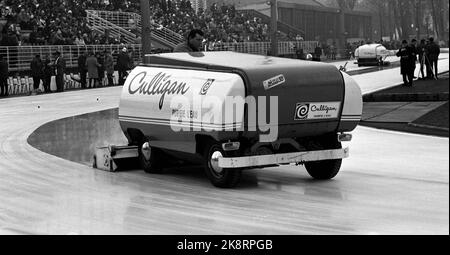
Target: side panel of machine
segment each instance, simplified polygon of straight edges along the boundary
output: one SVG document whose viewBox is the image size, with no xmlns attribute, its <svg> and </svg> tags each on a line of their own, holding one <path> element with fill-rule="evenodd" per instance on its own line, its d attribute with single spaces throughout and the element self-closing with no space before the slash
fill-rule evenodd
<svg viewBox="0 0 450 255">
<path fill-rule="evenodd" d="M 389 52 L 383 45 L 379 44 L 368 44 L 358 47 L 355 51 L 355 56 L 358 60 L 359 63 L 377 63 L 380 59 L 384 60 L 389 54 Z"/>
<path fill-rule="evenodd" d="M 245 88 L 244 83 L 239 75 L 231 73 L 164 68 L 137 66 L 129 75 L 123 87 L 119 108 L 119 119 L 122 129 L 125 133 L 130 129 L 140 130 L 144 135 L 150 138 L 152 146 L 170 150 L 181 151 L 195 153 L 195 134 L 203 134 L 218 139 L 219 135 L 222 139 L 228 135 L 230 139 L 237 137 L 238 132 L 221 132 L 228 130 L 238 129 L 243 125 L 244 105 L 239 103 L 234 109 L 235 121 L 229 121 L 225 116 L 225 105 L 228 98 L 238 97 L 245 98 Z"/>
<path fill-rule="evenodd" d="M 265 130 L 272 128 L 275 124 L 273 120 L 268 120 L 274 117 L 268 110 L 265 115 L 259 111 L 265 107 L 259 107 L 265 101 L 266 105 L 269 105 L 270 98 L 277 98 L 277 105 L 270 104 L 269 108 L 277 113 L 278 138 L 302 137 L 320 135 L 336 131 L 338 126 L 344 99 L 344 84 L 342 76 L 336 67 L 325 64 L 316 65 L 309 67 L 285 66 L 281 66 L 276 69 L 257 69 L 248 71 L 251 87 L 249 90 L 249 94 L 257 99 L 258 103 L 258 117 L 265 116 L 267 121 L 266 124 L 258 119 L 258 128 Z M 257 124 L 249 122 L 249 126 Z M 249 132 L 247 136 L 252 136 Z"/>
<path fill-rule="evenodd" d="M 345 97 L 343 109 L 341 117 L 341 121 L 339 126 L 338 131 L 343 132 L 348 132 L 354 130 L 360 121 L 361 120 L 363 104 L 362 99 L 362 93 L 360 88 L 358 84 L 346 73 L 342 73 L 344 78 L 345 86 Z"/>
</svg>

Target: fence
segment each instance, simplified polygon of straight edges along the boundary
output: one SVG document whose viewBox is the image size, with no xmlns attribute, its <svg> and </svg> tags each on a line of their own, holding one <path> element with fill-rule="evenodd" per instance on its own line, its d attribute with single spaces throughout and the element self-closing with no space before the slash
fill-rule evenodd
<svg viewBox="0 0 450 255">
<path fill-rule="evenodd" d="M 263 55 L 268 55 L 270 51 L 271 47 L 271 42 L 242 42 L 240 43 L 218 43 L 206 46 L 204 50 L 211 51 L 233 51 L 237 52 L 254 54 Z M 281 42 L 278 42 L 278 55 L 284 55 L 295 54 L 297 49 L 303 49 L 304 53 L 309 53 L 313 52 L 318 43 L 317 41 L 285 41 Z"/>
<path fill-rule="evenodd" d="M 53 45 L 49 46 L 32 46 L 0 47 L 0 54 L 6 58 L 10 72 L 25 71 L 30 70 L 30 64 L 35 55 L 39 54 L 42 58 L 46 55 L 50 56 L 58 50 L 62 55 L 66 61 L 66 68 L 76 68 L 78 56 L 84 51 L 102 52 L 107 50 L 113 53 L 114 60 L 116 61 L 117 53 L 121 50 L 120 45 L 88 45 L 84 46 L 72 45 Z M 222 43 L 210 47 L 206 46 L 206 51 L 231 51 L 262 55 L 268 55 L 271 44 L 270 42 L 244 42 L 240 43 Z M 313 52 L 317 44 L 317 41 L 295 41 L 293 42 L 279 42 L 279 55 L 294 54 L 296 49 L 302 48 L 306 54 L 308 52 Z M 142 59 L 142 55 L 141 44 L 129 44 L 126 46 L 129 51 L 135 64 L 140 63 Z"/>
<path fill-rule="evenodd" d="M 18 77 L 10 77 L 7 79 L 8 89 L 8 95 L 30 95 L 33 91 L 33 81 L 32 77 L 26 76 L 22 76 Z M 66 74 L 64 78 L 64 90 L 81 89 L 81 85 L 78 75 L 70 74 Z M 56 91 L 56 77 L 52 75 L 50 89 L 52 91 Z M 100 84 L 97 84 L 97 87 L 103 87 L 107 86 L 107 78 L 103 78 Z M 118 75 L 117 70 L 113 76 L 113 81 L 114 85 L 118 85 Z M 44 91 L 42 82 L 40 82 L 39 90 Z"/>
<path fill-rule="evenodd" d="M 0 47 L 0 54 L 6 58 L 10 72 L 19 71 L 25 71 L 30 69 L 30 64 L 35 55 L 39 54 L 42 58 L 47 55 L 53 59 L 52 54 L 59 50 L 66 61 L 66 68 L 78 67 L 77 59 L 79 55 L 84 51 L 102 52 L 106 50 L 112 52 L 115 60 L 116 60 L 117 54 L 121 49 L 120 45 L 88 45 L 84 46 L 72 45 L 52 45 L 50 46 L 28 46 L 6 47 Z M 128 44 L 127 48 L 131 53 L 134 63 L 137 63 L 141 61 L 141 44 Z"/>
</svg>

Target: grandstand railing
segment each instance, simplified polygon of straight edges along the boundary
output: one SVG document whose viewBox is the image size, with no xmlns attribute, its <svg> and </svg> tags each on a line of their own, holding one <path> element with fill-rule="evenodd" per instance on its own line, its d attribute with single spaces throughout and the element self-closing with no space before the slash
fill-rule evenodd
<svg viewBox="0 0 450 255">
<path fill-rule="evenodd" d="M 84 51 L 102 52 L 106 50 L 111 52 L 116 61 L 117 54 L 121 49 L 121 45 L 88 45 L 84 46 L 74 45 L 53 45 L 49 46 L 18 46 L 12 47 L 0 46 L 0 54 L 6 58 L 10 72 L 19 71 L 26 71 L 30 70 L 30 63 L 34 56 L 39 54 L 43 60 L 45 55 L 49 56 L 54 60 L 53 54 L 57 51 L 61 52 L 66 62 L 66 68 L 76 68 L 78 56 Z M 268 55 L 271 47 L 271 42 L 242 42 L 240 43 L 226 43 L 216 44 L 210 47 L 206 46 L 206 51 L 231 51 L 262 55 Z M 318 43 L 317 41 L 297 41 L 287 42 L 283 41 L 278 43 L 279 54 L 284 55 L 295 54 L 296 50 L 302 48 L 305 53 L 313 52 Z M 131 53 L 134 63 L 140 63 L 142 59 L 142 53 L 141 44 L 127 44 L 126 47 Z"/>
<path fill-rule="evenodd" d="M 112 27 L 117 26 L 114 30 L 114 36 L 121 35 L 118 33 L 123 33 L 127 39 L 127 43 L 134 43 L 133 34 L 129 30 L 137 29 L 140 32 L 142 28 L 141 21 L 141 15 L 136 13 L 130 12 L 107 11 L 99 10 L 87 10 L 88 16 L 88 20 L 98 18 L 99 23 L 94 23 L 100 26 L 102 25 L 101 21 L 105 21 L 110 22 L 111 30 L 112 31 Z M 183 36 L 171 30 L 157 24 L 151 24 L 152 38 L 157 41 L 172 48 L 181 43 L 186 39 Z M 303 31 L 280 21 L 278 21 L 278 29 L 285 34 L 304 35 Z M 255 10 L 247 9 L 242 10 L 238 10 L 238 12 L 244 12 L 264 20 L 264 22 L 270 23 L 270 17 L 267 16 Z M 100 30 L 95 27 L 96 31 L 104 33 L 104 29 Z M 134 25 L 129 23 L 130 18 L 134 21 Z"/>
<path fill-rule="evenodd" d="M 141 15 L 135 13 L 129 12 L 105 11 L 91 10 L 87 10 L 91 17 L 95 16 L 99 18 L 107 21 L 125 30 L 126 31 L 136 29 L 140 32 L 142 28 L 141 21 Z M 181 43 L 186 39 L 183 36 L 171 30 L 161 26 L 157 24 L 151 24 L 152 38 L 157 41 L 172 48 Z M 135 23 L 134 25 L 130 24 L 129 21 L 131 18 Z"/>
<path fill-rule="evenodd" d="M 62 55 L 66 61 L 66 68 L 74 68 L 78 67 L 77 60 L 80 54 L 84 51 L 102 52 L 107 50 L 113 54 L 115 61 L 118 53 L 121 49 L 121 45 L 88 45 L 84 46 L 72 45 L 62 45 L 40 46 L 15 46 L 17 47 L 8 46 L 10 47 L 0 46 L 0 54 L 6 58 L 10 72 L 30 70 L 30 64 L 33 58 L 38 54 L 44 59 L 44 56 L 48 55 L 53 62 L 56 59 L 52 55 L 57 51 L 61 52 Z M 126 47 L 131 53 L 134 63 L 139 63 L 142 58 L 141 44 L 127 44 Z"/>
<path fill-rule="evenodd" d="M 181 35 L 161 26 L 162 27 L 157 27 L 153 26 L 152 29 L 151 37 L 155 39 L 156 40 L 160 39 L 160 42 L 164 43 L 172 48 L 175 48 L 175 46 L 185 41 L 185 40 Z"/>
<path fill-rule="evenodd" d="M 152 34 L 152 36 L 155 36 L 166 41 L 170 44 L 174 46 L 175 46 L 185 41 L 185 37 L 182 35 L 158 24 L 151 24 Z M 136 26 L 139 31 L 141 31 L 142 27 L 141 20 L 141 16 L 140 14 L 132 13 L 133 15 L 129 14 L 131 18 L 133 18 L 136 22 Z"/>
<path fill-rule="evenodd" d="M 88 10 L 87 13 L 87 19 L 89 27 L 93 30 L 97 32 L 102 33 L 104 34 L 108 29 L 110 34 L 112 37 L 119 38 L 122 34 L 124 37 L 124 41 L 127 43 L 135 43 L 136 37 L 136 35 L 131 32 L 112 23 L 100 17 L 96 14 L 96 11 L 92 11 Z"/>
<path fill-rule="evenodd" d="M 87 12 L 89 12 L 114 24 L 125 29 L 130 30 L 134 29 L 135 27 L 131 24 L 129 22 L 130 19 L 134 21 L 136 26 L 140 26 L 141 18 L 138 14 L 131 12 L 108 11 L 97 10 L 87 10 Z"/>
<path fill-rule="evenodd" d="M 239 43 L 216 43 L 212 45 L 207 45 L 205 48 L 206 51 L 233 51 L 237 52 L 254 54 L 263 55 L 269 55 L 271 47 L 271 42 L 241 42 Z M 314 52 L 315 47 L 318 45 L 318 41 L 279 41 L 278 44 L 278 55 L 286 55 L 295 54 L 297 49 L 303 49 L 304 53 L 310 53 Z"/>
</svg>

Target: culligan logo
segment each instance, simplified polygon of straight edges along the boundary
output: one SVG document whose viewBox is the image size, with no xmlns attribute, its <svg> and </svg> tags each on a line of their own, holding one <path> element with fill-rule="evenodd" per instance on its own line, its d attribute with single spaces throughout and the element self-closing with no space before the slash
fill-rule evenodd
<svg viewBox="0 0 450 255">
<path fill-rule="evenodd" d="M 144 95 L 160 95 L 159 106 L 160 111 L 164 103 L 165 95 L 184 95 L 190 88 L 185 82 L 181 81 L 174 81 L 170 79 L 172 75 L 167 75 L 166 73 L 160 72 L 156 75 L 149 81 L 146 70 L 139 73 L 132 79 L 128 88 L 128 92 L 132 95 L 137 93 Z"/>
</svg>

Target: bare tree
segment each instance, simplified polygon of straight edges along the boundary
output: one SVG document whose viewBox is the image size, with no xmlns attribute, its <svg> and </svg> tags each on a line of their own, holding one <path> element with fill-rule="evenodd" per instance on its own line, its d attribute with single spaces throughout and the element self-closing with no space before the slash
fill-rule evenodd
<svg viewBox="0 0 450 255">
<path fill-rule="evenodd" d="M 448 11 L 448 1 L 446 7 L 445 1 L 441 0 L 429 0 L 431 1 L 431 5 L 434 24 L 437 37 L 441 39 L 448 38 L 448 35 L 446 35 L 445 23 L 444 21 L 446 8 Z"/>
<path fill-rule="evenodd" d="M 431 6 L 433 22 L 434 31 L 437 37 L 439 37 L 439 30 L 437 24 L 437 17 L 435 7 L 434 0 L 430 0 L 431 2 Z"/>
<path fill-rule="evenodd" d="M 392 18 L 394 26 L 394 33 L 395 37 L 402 37 L 402 31 L 400 26 L 398 16 L 399 18 L 398 4 L 397 0 L 392 0 L 394 1 L 389 1 L 389 7 L 392 11 Z"/>
<path fill-rule="evenodd" d="M 374 17 L 376 26 L 380 31 L 380 36 L 388 35 L 397 39 L 407 39 L 410 35 L 419 39 L 425 34 L 429 35 L 430 28 L 437 35 L 441 41 L 448 37 L 448 16 L 449 2 L 446 0 L 361 0 L 356 3 L 375 13 Z M 349 7 L 345 1 L 340 1 L 344 9 Z"/>
<path fill-rule="evenodd" d="M 383 20 L 384 14 L 384 5 L 383 0 L 377 0 L 378 13 L 379 19 L 379 36 L 381 40 L 383 38 L 384 28 L 383 30 L 384 24 L 383 25 L 384 18 Z"/>
</svg>

